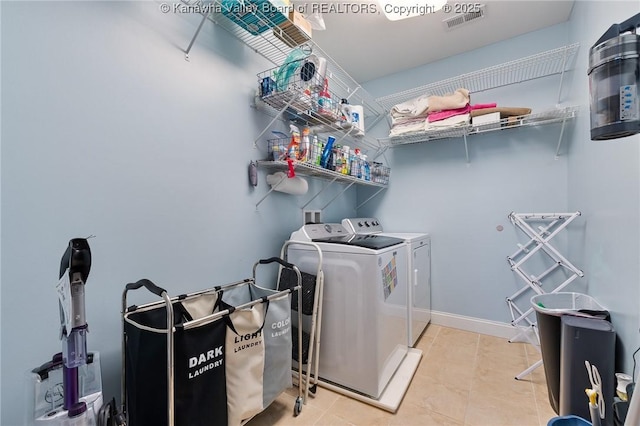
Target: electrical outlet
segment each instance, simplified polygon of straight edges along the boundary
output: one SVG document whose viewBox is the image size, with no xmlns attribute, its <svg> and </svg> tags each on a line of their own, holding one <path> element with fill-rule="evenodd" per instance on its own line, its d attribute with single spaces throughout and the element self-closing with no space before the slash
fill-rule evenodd
<svg viewBox="0 0 640 426">
<path fill-rule="evenodd" d="M 303 224 L 316 223 L 321 223 L 321 210 L 303 210 Z"/>
</svg>

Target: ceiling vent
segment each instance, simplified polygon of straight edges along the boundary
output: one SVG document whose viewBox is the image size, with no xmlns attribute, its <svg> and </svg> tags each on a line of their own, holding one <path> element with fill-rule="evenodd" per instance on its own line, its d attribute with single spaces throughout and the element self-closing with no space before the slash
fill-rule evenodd
<svg viewBox="0 0 640 426">
<path fill-rule="evenodd" d="M 455 6 L 459 6 L 461 10 L 451 10 L 454 12 L 461 12 L 442 21 L 446 30 L 451 30 L 460 26 L 484 17 L 486 14 L 486 5 L 477 3 L 456 3 Z"/>
</svg>

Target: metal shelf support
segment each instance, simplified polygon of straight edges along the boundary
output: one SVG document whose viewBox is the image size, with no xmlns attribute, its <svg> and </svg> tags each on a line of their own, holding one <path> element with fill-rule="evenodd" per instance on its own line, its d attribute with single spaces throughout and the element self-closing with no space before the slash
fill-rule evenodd
<svg viewBox="0 0 640 426">
<path fill-rule="evenodd" d="M 364 201 L 357 206 L 356 205 L 356 210 L 363 206 L 365 204 L 369 201 L 374 198 L 381 192 L 386 188 L 381 188 Z"/>
<path fill-rule="evenodd" d="M 329 182 L 317 193 L 306 203 L 303 205 L 302 209 L 304 209 L 315 199 L 322 193 L 332 185 L 337 179 L 338 178 L 335 178 Z"/>
<path fill-rule="evenodd" d="M 201 21 L 198 26 L 196 31 L 185 52 L 185 60 L 189 61 L 190 60 L 189 55 L 190 51 L 194 44 L 203 26 L 205 21 L 207 20 L 208 14 L 209 13 L 204 13 Z"/>
<path fill-rule="evenodd" d="M 326 204 L 320 209 L 323 210 L 329 206 L 332 202 L 354 185 L 354 182 L 351 182 L 350 184 L 345 187 L 342 191 L 335 196 Z"/>
<path fill-rule="evenodd" d="M 566 123 L 566 119 L 562 120 L 561 130 L 560 133 L 556 150 L 555 158 L 556 160 L 559 159 L 559 155 L 560 149 L 562 143 L 565 127 Z"/>
</svg>

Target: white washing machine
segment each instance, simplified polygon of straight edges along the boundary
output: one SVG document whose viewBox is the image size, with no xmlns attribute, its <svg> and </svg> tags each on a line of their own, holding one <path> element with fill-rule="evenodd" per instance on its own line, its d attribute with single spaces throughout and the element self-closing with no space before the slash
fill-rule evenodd
<svg viewBox="0 0 640 426">
<path fill-rule="evenodd" d="M 312 241 L 320 246 L 323 257 L 324 288 L 321 325 L 319 364 L 319 375 L 320 379 L 346 388 L 374 399 L 378 399 L 407 354 L 408 350 L 405 337 L 408 330 L 407 318 L 406 275 L 407 250 L 405 242 L 401 239 L 378 235 L 356 235 L 348 233 L 340 223 L 332 224 L 308 224 L 291 234 L 290 241 Z M 299 267 L 301 271 L 315 274 L 318 260 L 317 251 L 309 246 L 290 244 L 288 251 L 288 261 Z"/>
<path fill-rule="evenodd" d="M 396 233 L 384 232 L 382 226 L 376 218 L 348 218 L 342 220 L 342 224 L 348 232 L 357 234 L 386 236 L 403 239 L 407 243 L 408 256 L 408 269 L 407 276 L 410 282 L 408 287 L 412 290 L 408 293 L 409 298 L 408 303 L 409 308 L 408 313 L 408 346 L 413 347 L 431 319 L 431 242 L 430 235 L 426 233 Z"/>
</svg>

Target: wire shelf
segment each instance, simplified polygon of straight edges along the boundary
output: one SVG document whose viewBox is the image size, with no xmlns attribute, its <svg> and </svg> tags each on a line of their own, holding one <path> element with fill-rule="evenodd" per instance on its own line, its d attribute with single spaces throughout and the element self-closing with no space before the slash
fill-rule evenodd
<svg viewBox="0 0 640 426">
<path fill-rule="evenodd" d="M 340 104 L 335 92 L 329 91 L 332 107 L 326 110 L 319 110 L 318 105 L 318 89 L 313 87 L 309 90 L 308 83 L 299 78 L 300 73 L 296 72 L 286 83 L 277 84 L 278 80 L 274 75 L 275 68 L 258 74 L 259 95 L 256 97 L 255 104 L 257 108 L 273 117 L 281 118 L 286 121 L 291 121 L 300 125 L 311 127 L 312 133 L 331 133 L 340 141 L 349 140 L 349 145 L 356 146 L 366 151 L 373 150 L 377 153 L 383 149 L 380 143 L 377 139 L 358 133 L 358 127 L 341 119 L 339 110 Z M 282 90 L 278 90 L 278 85 L 283 86 Z"/>
<path fill-rule="evenodd" d="M 294 165 L 296 173 L 319 178 L 326 180 L 344 183 L 384 188 L 388 187 L 388 174 L 386 177 L 386 183 L 370 180 L 369 181 L 359 178 L 323 168 L 317 165 L 296 161 Z M 259 160 L 258 163 L 259 167 L 262 167 L 284 171 L 288 170 L 288 162 L 280 160 L 276 161 L 266 160 Z"/>
<path fill-rule="evenodd" d="M 346 155 L 342 145 L 334 145 L 330 158 L 332 162 L 325 167 L 321 167 L 321 159 L 326 140 L 309 141 L 307 146 L 291 144 L 291 139 L 275 138 L 268 140 L 267 152 L 269 161 L 287 164 L 287 158 L 293 158 L 295 166 L 302 165 L 312 168 L 303 170 L 307 172 L 312 169 L 314 176 L 321 172 L 334 172 L 339 175 L 353 177 L 355 182 L 367 184 L 371 182 L 385 185 L 389 184 L 390 168 L 379 162 L 369 161 L 353 154 L 355 150 L 348 149 Z M 369 170 L 368 177 L 365 168 L 365 162 Z"/>
<path fill-rule="evenodd" d="M 569 45 L 548 51 L 462 75 L 382 97 L 375 100 L 386 109 L 390 110 L 393 106 L 412 99 L 422 95 L 445 95 L 453 92 L 459 88 L 467 88 L 472 94 L 500 87 L 561 73 L 571 68 L 579 43 Z"/>
<path fill-rule="evenodd" d="M 270 62 L 275 66 L 279 66 L 287 61 L 287 57 L 293 46 L 299 46 L 299 41 L 289 36 L 281 27 L 294 24 L 285 16 L 283 22 L 279 16 L 276 20 L 271 13 L 265 13 L 273 9 L 264 7 L 266 0 L 243 0 L 245 5 L 251 7 L 250 11 L 256 21 L 270 29 L 259 33 L 251 32 L 232 20 L 233 16 L 228 13 L 230 0 L 180 0 L 185 4 L 203 11 L 207 18 L 223 29 Z M 310 39 L 302 45 L 318 56 L 324 57 L 327 61 L 327 76 L 330 80 L 332 89 L 338 98 L 347 98 L 352 105 L 363 105 L 365 112 L 365 116 L 378 117 L 386 112 L 376 101 L 374 97 L 365 90 L 339 65 L 316 44 Z M 286 14 L 295 10 L 294 6 L 277 6 L 277 9 Z"/>
<path fill-rule="evenodd" d="M 470 124 L 453 128 L 441 129 L 413 133 L 385 138 L 379 141 L 393 146 L 400 145 L 418 143 L 449 138 L 455 138 L 495 131 L 513 129 L 523 127 L 546 125 L 561 122 L 575 118 L 579 110 L 579 106 L 571 106 L 563 108 L 549 110 L 517 117 L 505 118 L 495 122 L 475 126 Z"/>
</svg>

